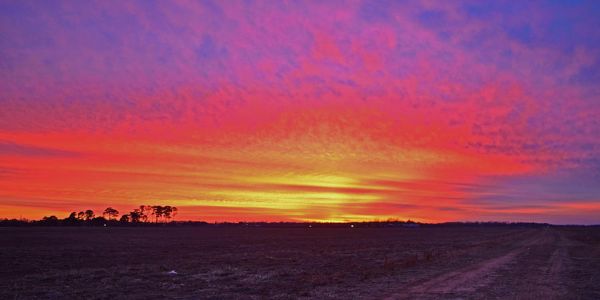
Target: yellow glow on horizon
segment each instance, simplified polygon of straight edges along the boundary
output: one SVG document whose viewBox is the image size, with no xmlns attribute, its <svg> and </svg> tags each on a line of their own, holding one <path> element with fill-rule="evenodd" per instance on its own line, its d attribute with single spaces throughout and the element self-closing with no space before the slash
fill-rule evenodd
<svg viewBox="0 0 600 300">
<path fill-rule="evenodd" d="M 228 201 L 247 202 L 257 201 L 260 203 L 268 203 L 278 207 L 290 205 L 292 207 L 303 207 L 316 204 L 342 204 L 352 200 L 355 203 L 361 203 L 373 201 L 380 199 L 377 195 L 360 194 L 360 195 L 332 192 L 289 192 L 267 191 L 215 191 L 208 194 L 220 198 L 225 199 L 224 203 Z"/>
</svg>

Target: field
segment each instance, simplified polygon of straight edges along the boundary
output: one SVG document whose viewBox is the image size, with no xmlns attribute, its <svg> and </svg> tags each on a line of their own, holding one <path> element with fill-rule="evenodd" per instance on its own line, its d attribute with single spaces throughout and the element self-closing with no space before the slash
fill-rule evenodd
<svg viewBox="0 0 600 300">
<path fill-rule="evenodd" d="M 151 299 L 171 298 L 180 299 L 287 299 L 306 298 L 329 299 L 437 299 L 442 298 L 563 299 L 600 299 L 600 227 L 543 227 L 535 228 L 499 226 L 494 227 L 360 228 L 263 228 L 229 227 L 102 228 L 78 227 L 0 228 L 0 299 L 100 299 L 104 298 Z"/>
</svg>

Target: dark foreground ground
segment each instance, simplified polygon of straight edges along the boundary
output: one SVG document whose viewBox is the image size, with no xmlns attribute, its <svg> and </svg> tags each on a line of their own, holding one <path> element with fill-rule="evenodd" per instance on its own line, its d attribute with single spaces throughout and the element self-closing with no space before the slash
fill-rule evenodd
<svg viewBox="0 0 600 300">
<path fill-rule="evenodd" d="M 412 228 L 214 228 L 0 228 L 0 299 L 84 299 L 105 298 L 152 299 L 172 298 L 181 299 L 261 299 L 266 298 L 293 299 L 297 298 L 338 299 L 434 299 L 445 298 L 478 299 L 485 298 L 520 299 L 600 299 L 600 228 L 571 227 L 527 228 L 504 227 Z"/>
</svg>

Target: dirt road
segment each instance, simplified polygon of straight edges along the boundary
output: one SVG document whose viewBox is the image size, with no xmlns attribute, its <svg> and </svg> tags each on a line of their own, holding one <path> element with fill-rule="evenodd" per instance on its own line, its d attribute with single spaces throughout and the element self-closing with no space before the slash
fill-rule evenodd
<svg viewBox="0 0 600 300">
<path fill-rule="evenodd" d="M 462 267 L 457 270 L 435 275 L 427 279 L 415 281 L 405 285 L 398 293 L 392 295 L 387 299 L 436 299 L 445 298 L 458 299 L 505 298 L 514 299 L 556 299 L 563 298 L 568 294 L 565 286 L 568 269 L 570 265 L 570 259 L 566 247 L 575 243 L 568 240 L 560 231 L 548 229 L 542 229 L 520 241 L 500 255 Z"/>
</svg>

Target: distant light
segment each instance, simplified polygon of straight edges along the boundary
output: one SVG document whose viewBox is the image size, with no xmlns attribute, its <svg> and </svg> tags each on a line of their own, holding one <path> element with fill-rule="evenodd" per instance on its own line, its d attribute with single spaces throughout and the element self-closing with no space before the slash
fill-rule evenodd
<svg viewBox="0 0 600 300">
<path fill-rule="evenodd" d="M 351 224 L 350 227 L 353 228 L 354 228 L 354 224 Z"/>
</svg>

